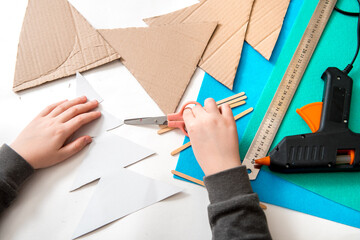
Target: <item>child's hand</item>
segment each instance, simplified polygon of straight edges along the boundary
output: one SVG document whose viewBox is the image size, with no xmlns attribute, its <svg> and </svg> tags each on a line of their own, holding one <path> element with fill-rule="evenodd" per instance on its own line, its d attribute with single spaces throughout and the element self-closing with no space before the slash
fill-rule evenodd
<svg viewBox="0 0 360 240">
<path fill-rule="evenodd" d="M 205 105 L 203 109 L 201 106 L 195 106 L 194 108 L 185 110 L 183 116 L 185 123 L 192 145 L 195 156 L 206 176 L 211 175 L 224 170 L 236 167 L 241 165 L 239 153 L 238 136 L 234 118 L 231 110 L 228 104 L 224 104 L 219 109 L 218 107 L 213 99 L 210 98 L 205 100 Z"/>
<path fill-rule="evenodd" d="M 20 155 L 35 169 L 48 167 L 56 164 L 70 157 L 81 150 L 92 141 L 91 136 L 83 136 L 65 145 L 65 141 L 78 129 L 85 124 L 90 122 L 100 117 L 101 113 L 97 111 L 88 112 L 98 106 L 98 101 L 92 101 L 88 102 L 85 96 L 68 101 L 64 101 L 50 105 L 41 112 L 20 134 L 11 146 L 16 152 Z"/>
</svg>

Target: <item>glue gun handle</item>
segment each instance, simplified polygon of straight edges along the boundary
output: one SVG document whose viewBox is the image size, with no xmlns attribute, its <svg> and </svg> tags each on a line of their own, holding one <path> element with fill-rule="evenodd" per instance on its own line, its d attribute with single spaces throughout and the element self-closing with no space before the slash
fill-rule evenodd
<svg viewBox="0 0 360 240">
<path fill-rule="evenodd" d="M 348 128 L 348 122 L 349 118 L 352 89 L 353 80 L 346 74 L 337 68 L 333 67 L 330 67 L 323 73 L 322 78 L 325 82 L 325 85 L 323 99 L 323 106 L 322 111 L 319 131 L 323 131 L 332 130 L 335 128 Z"/>
</svg>

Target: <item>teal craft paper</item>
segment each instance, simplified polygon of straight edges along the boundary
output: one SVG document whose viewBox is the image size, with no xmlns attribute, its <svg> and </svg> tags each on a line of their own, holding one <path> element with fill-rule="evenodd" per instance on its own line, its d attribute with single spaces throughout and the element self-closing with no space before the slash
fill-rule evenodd
<svg viewBox="0 0 360 240">
<path fill-rule="evenodd" d="M 283 27 L 271 59 L 268 62 L 246 43 L 244 45 L 241 60 L 234 84 L 234 91 L 233 93 L 210 76 L 206 74 L 198 96 L 198 102 L 202 103 L 208 97 L 213 97 L 217 100 L 224 98 L 238 92 L 245 91 L 248 97 L 247 104 L 233 111 L 236 113 L 255 106 L 270 75 L 283 46 L 298 15 L 299 11 L 306 12 L 307 10 L 302 8 L 303 0 L 291 0 L 286 16 Z M 260 201 L 280 206 L 319 217 L 351 226 L 360 228 L 360 212 L 344 206 L 298 186 L 276 176 L 270 172 L 265 171 L 261 171 L 256 181 L 251 182 L 254 191 L 259 194 Z M 198 179 L 202 179 L 204 175 L 195 158 L 191 147 L 181 152 L 176 170 L 194 177 Z M 252 113 L 237 121 L 237 127 L 240 140 L 243 136 L 245 128 L 252 114 Z M 186 143 L 189 138 L 185 138 Z M 304 7 L 308 7 L 307 3 Z M 182 179 L 175 176 L 175 178 Z"/>
<path fill-rule="evenodd" d="M 299 108 L 309 103 L 322 101 L 324 82 L 320 77 L 327 67 L 336 67 L 343 69 L 352 59 L 354 55 L 357 41 L 356 37 L 357 19 L 353 17 L 348 17 L 334 11 L 326 27 L 290 106 L 271 148 L 278 144 L 285 136 L 311 132 L 307 125 L 295 111 Z M 283 174 L 276 173 L 276 175 L 313 192 L 317 194 L 356 210 L 360 212 L 360 172 L 354 172 L 352 173 Z M 302 13 L 295 24 L 293 29 L 274 68 L 273 72 L 265 88 L 250 122 L 245 132 L 244 137 L 240 144 L 240 151 L 242 156 L 244 156 L 251 142 L 281 79 L 314 10 L 318 1 L 305 0 L 304 7 L 309 10 Z M 355 63 L 350 75 L 354 79 L 349 126 L 351 130 L 358 133 L 360 132 L 360 60 L 360 55 Z M 341 8 L 353 11 L 358 11 L 358 6 L 355 5 L 356 1 L 339 1 Z"/>
</svg>

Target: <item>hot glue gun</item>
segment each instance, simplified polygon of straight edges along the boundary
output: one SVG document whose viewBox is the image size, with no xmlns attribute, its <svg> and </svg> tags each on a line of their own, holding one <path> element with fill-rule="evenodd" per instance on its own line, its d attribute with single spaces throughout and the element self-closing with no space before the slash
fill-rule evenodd
<svg viewBox="0 0 360 240">
<path fill-rule="evenodd" d="M 297 110 L 299 114 L 309 126 L 313 133 L 290 136 L 284 137 L 280 143 L 271 151 L 268 157 L 255 160 L 256 163 L 262 165 L 268 165 L 271 170 L 286 173 L 311 172 L 331 172 L 360 171 L 360 135 L 351 131 L 348 127 L 353 80 L 347 74 L 335 67 L 329 67 L 323 74 L 321 78 L 325 81 L 325 86 L 323 98 L 323 102 L 309 104 Z"/>
</svg>

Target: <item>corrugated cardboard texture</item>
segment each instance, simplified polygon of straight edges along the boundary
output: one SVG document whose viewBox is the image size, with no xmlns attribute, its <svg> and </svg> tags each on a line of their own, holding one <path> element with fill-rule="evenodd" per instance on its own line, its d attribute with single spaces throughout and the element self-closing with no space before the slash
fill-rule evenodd
<svg viewBox="0 0 360 240">
<path fill-rule="evenodd" d="M 289 0 L 255 0 L 251 14 L 249 24 L 246 33 L 245 40 L 264 57 L 269 60 L 275 45 L 282 26 L 285 15 L 289 4 Z M 203 0 L 198 4 L 194 5 L 172 13 L 143 20 L 149 25 L 157 25 L 180 22 L 188 22 L 195 21 L 199 19 L 207 18 L 215 20 L 219 19 L 219 24 L 228 24 L 233 25 L 227 28 L 238 26 L 235 18 L 233 21 L 220 21 L 220 18 L 230 18 L 233 11 L 238 11 L 239 16 L 243 13 L 237 8 L 243 8 L 242 11 L 252 4 L 247 1 L 234 1 L 238 4 L 232 4 L 233 1 L 209 0 Z M 234 50 L 216 55 L 217 61 L 211 62 L 206 66 L 200 65 L 203 69 L 220 82 L 231 89 L 234 77 L 230 78 L 226 75 L 231 73 L 231 76 L 235 76 L 238 61 L 230 66 L 228 60 L 234 58 L 234 53 L 238 54 L 238 49 L 232 46 L 238 44 L 243 45 L 239 41 L 234 43 L 229 43 L 231 46 L 229 50 Z M 218 27 L 215 33 L 221 40 L 217 41 L 231 41 L 226 32 L 223 34 L 217 32 L 226 26 Z M 219 68 L 218 62 L 226 63 L 224 68 L 222 65 L 216 76 L 212 68 Z M 196 10 L 208 4 L 213 6 L 210 10 L 206 9 L 202 12 Z M 213 44 L 214 38 L 209 45 Z M 225 5 L 229 5 L 227 9 Z"/>
<path fill-rule="evenodd" d="M 144 21 L 151 26 L 158 25 L 180 23 L 190 23 L 206 21 L 218 22 L 218 26 L 199 64 L 201 68 L 228 88 L 232 89 L 235 76 L 240 58 L 248 23 L 254 0 L 204 0 L 199 3 L 184 9 L 165 15 L 148 19 Z"/>
<path fill-rule="evenodd" d="M 18 91 L 39 85 L 43 83 L 67 76 L 99 66 L 119 58 L 119 54 L 109 46 L 93 27 L 86 21 L 82 15 L 65 0 L 30 0 L 26 12 L 20 36 L 14 81 L 13 90 Z"/>
<path fill-rule="evenodd" d="M 290 0 L 255 0 L 248 27 L 245 39 L 249 44 L 263 56 L 268 60 L 270 59 L 271 55 L 276 43 L 283 24 L 284 19 L 289 5 Z"/>
<path fill-rule="evenodd" d="M 139 82 L 164 113 L 171 113 L 175 111 L 203 53 L 217 25 L 216 23 L 194 23 L 190 24 L 179 24 L 141 28 L 111 29 L 97 30 L 121 56 L 123 63 Z"/>
</svg>

